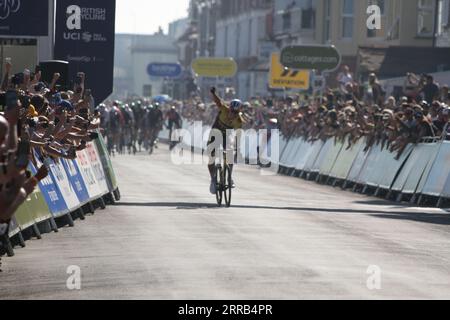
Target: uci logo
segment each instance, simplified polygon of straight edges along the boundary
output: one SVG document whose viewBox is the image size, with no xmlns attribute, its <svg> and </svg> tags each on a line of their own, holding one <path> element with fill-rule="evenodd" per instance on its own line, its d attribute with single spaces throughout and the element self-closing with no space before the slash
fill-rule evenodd
<svg viewBox="0 0 450 320">
<path fill-rule="evenodd" d="M 10 15 L 10 13 L 16 13 L 20 8 L 20 4 L 21 6 L 20 0 L 0 0 L 0 19 L 3 20 L 7 19 Z"/>
<path fill-rule="evenodd" d="M 66 25 L 69 31 L 70 30 L 81 30 L 81 8 L 76 5 L 72 5 L 68 7 L 66 12 L 68 17 L 67 20 Z"/>
</svg>

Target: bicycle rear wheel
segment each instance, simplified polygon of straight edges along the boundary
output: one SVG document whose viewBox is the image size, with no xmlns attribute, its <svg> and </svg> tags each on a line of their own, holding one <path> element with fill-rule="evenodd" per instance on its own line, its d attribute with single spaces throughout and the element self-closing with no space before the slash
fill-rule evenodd
<svg viewBox="0 0 450 320">
<path fill-rule="evenodd" d="M 224 195 L 226 207 L 230 208 L 229 207 L 231 206 L 232 194 L 232 173 L 229 166 L 227 165 L 224 170 L 224 185 L 223 183 L 224 189 Z"/>
<path fill-rule="evenodd" d="M 223 200 L 224 180 L 223 170 L 222 170 L 221 166 L 217 166 L 216 169 L 217 184 L 216 191 L 216 198 L 218 206 L 221 207 L 222 205 Z"/>
</svg>

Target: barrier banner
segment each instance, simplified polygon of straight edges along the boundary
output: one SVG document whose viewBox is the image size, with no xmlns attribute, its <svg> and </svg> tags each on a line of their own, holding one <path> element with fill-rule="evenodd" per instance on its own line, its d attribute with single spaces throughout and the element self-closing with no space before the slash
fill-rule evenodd
<svg viewBox="0 0 450 320">
<path fill-rule="evenodd" d="M 347 178 L 352 167 L 355 162 L 357 157 L 359 153 L 365 146 L 363 143 L 364 139 L 359 139 L 356 143 L 351 145 L 351 148 L 347 150 L 343 147 L 343 148 L 336 160 L 335 164 L 329 174 L 330 177 L 343 180 Z"/>
<path fill-rule="evenodd" d="M 69 181 L 76 195 L 81 206 L 89 202 L 90 198 L 84 179 L 81 175 L 80 170 L 75 160 L 71 160 L 61 159 L 61 162 L 64 168 L 69 179 Z"/>
<path fill-rule="evenodd" d="M 300 147 L 301 149 L 299 154 L 298 159 L 296 166 L 296 169 L 299 170 L 304 170 L 306 164 L 313 150 L 313 146 L 302 138 L 302 143 Z"/>
<path fill-rule="evenodd" d="M 434 196 L 438 197 L 444 192 L 444 188 L 447 184 L 448 177 L 450 172 L 450 142 L 446 141 L 441 144 L 441 147 L 431 169 L 427 178 L 425 184 L 421 193 L 425 195 Z"/>
<path fill-rule="evenodd" d="M 310 170 L 312 172 L 318 173 L 320 170 L 320 168 L 324 162 L 329 153 L 332 148 L 334 143 L 334 139 L 327 139 L 329 140 L 325 141 L 323 146 L 317 156 Z"/>
<path fill-rule="evenodd" d="M 331 141 L 331 145 L 329 150 L 325 156 L 319 168 L 319 172 L 321 175 L 328 176 L 330 173 L 335 164 L 337 159 L 343 148 L 343 143 L 334 139 L 330 139 L 327 141 Z"/>
<path fill-rule="evenodd" d="M 406 161 L 409 157 L 415 146 L 410 143 L 404 151 L 400 159 L 396 160 L 397 153 L 393 153 L 386 149 L 382 150 L 379 156 L 379 161 L 376 166 L 378 172 L 373 172 L 369 180 L 371 184 L 382 189 L 390 190 L 400 170 Z"/>
<path fill-rule="evenodd" d="M 374 170 L 377 170 L 377 164 L 380 160 L 382 151 L 380 145 L 375 145 L 370 148 L 370 152 L 362 169 L 359 175 L 357 182 L 360 184 L 366 184 L 370 186 L 376 186 L 376 183 L 370 183 L 371 179 L 370 179 L 374 172 Z M 379 174 L 379 172 L 376 173 Z"/>
<path fill-rule="evenodd" d="M 13 237 L 14 236 L 20 232 L 20 229 L 17 222 L 15 217 L 13 217 L 10 222 L 9 229 L 9 237 Z"/>
<path fill-rule="evenodd" d="M 106 144 L 102 135 L 100 134 L 98 139 L 95 140 L 95 142 L 101 161 L 107 181 L 109 190 L 111 192 L 115 191 L 118 187 L 118 185 L 116 177 L 111 161 L 110 157 L 107 150 Z"/>
<path fill-rule="evenodd" d="M 77 210 L 80 206 L 80 204 L 75 191 L 71 184 L 63 165 L 62 164 L 61 159 L 54 161 L 47 157 L 47 163 L 49 170 L 49 174 L 53 180 L 60 190 L 70 212 Z"/>
<path fill-rule="evenodd" d="M 15 217 L 17 225 L 19 229 L 20 230 L 18 231 L 27 229 L 35 223 L 31 213 L 30 210 L 29 206 L 25 203 L 18 208 L 18 209 L 15 214 Z"/>
<path fill-rule="evenodd" d="M 50 174 L 44 179 L 39 183 L 39 187 L 51 213 L 55 217 L 67 214 L 69 210 L 67 205 L 57 184 L 55 183 Z M 34 151 L 34 157 L 37 163 L 37 167 L 41 167 L 43 164 L 40 159 L 40 155 L 36 149 Z M 34 164 L 30 162 L 29 169 L 33 175 L 36 175 L 37 170 Z"/>
<path fill-rule="evenodd" d="M 296 138 L 292 140 L 292 149 L 287 156 L 286 163 L 286 167 L 291 168 L 295 168 L 296 162 L 297 164 L 298 159 L 297 155 L 301 152 L 301 148 L 302 140 L 301 138 Z"/>
<path fill-rule="evenodd" d="M 366 164 L 368 158 L 371 152 L 371 150 L 365 151 L 366 144 L 367 140 L 362 138 L 361 143 L 362 141 L 362 146 L 356 157 L 354 162 L 353 163 L 347 178 L 347 181 L 358 183 L 359 183 L 359 177 Z"/>
<path fill-rule="evenodd" d="M 288 140 L 284 135 L 280 134 L 280 156 L 278 160 L 278 162 L 279 162 L 281 158 L 283 153 L 285 152 L 287 146 Z"/>
<path fill-rule="evenodd" d="M 104 195 L 110 192 L 108 186 L 108 184 L 105 173 L 98 151 L 93 142 L 89 142 L 85 150 L 90 167 L 91 166 L 94 176 L 101 191 L 102 195 Z"/>
<path fill-rule="evenodd" d="M 415 194 L 417 191 L 421 181 L 426 179 L 431 169 L 432 164 L 435 160 L 439 149 L 439 144 L 435 143 L 431 143 L 429 144 L 421 144 L 415 147 L 417 148 L 420 155 L 419 159 L 415 160 L 415 168 L 411 171 L 403 188 L 402 192 L 406 194 Z"/>
<path fill-rule="evenodd" d="M 286 147 L 280 158 L 280 165 L 287 167 L 287 163 L 290 155 L 293 151 L 293 147 L 295 140 L 294 138 L 290 138 L 287 142 Z"/>
<path fill-rule="evenodd" d="M 304 171 L 311 172 L 312 168 L 314 168 L 314 166 L 319 155 L 321 151 L 324 146 L 324 142 L 320 140 L 313 142 L 311 152 L 305 165 L 304 170 Z"/>
<path fill-rule="evenodd" d="M 439 148 L 438 144 L 435 143 L 431 144 L 417 144 L 402 169 L 392 187 L 391 190 L 404 193 L 405 194 L 412 194 L 416 193 L 418 187 L 423 177 L 427 170 L 427 167 L 432 167 L 428 164 L 435 159 Z"/>
<path fill-rule="evenodd" d="M 88 157 L 85 150 L 77 152 L 77 157 L 76 161 L 80 169 L 80 172 L 86 184 L 86 187 L 88 191 L 90 199 L 95 199 L 103 195 L 103 190 L 101 190 L 100 186 L 89 162 Z"/>
<path fill-rule="evenodd" d="M 21 206 L 15 215 L 17 225 L 19 226 L 20 230 L 24 230 L 36 223 L 41 223 L 39 222 L 45 221 L 51 218 L 51 216 L 48 205 L 47 205 L 41 192 L 39 189 L 36 189 Z"/>
</svg>

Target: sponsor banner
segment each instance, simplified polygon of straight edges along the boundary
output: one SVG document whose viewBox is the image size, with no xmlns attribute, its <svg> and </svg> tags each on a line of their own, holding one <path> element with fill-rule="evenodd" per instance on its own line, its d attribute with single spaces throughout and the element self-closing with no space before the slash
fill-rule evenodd
<svg viewBox="0 0 450 320">
<path fill-rule="evenodd" d="M 48 27 L 49 15 L 49 0 L 2 0 L 0 3 L 0 35 L 21 36 L 47 36 L 49 33 Z"/>
<path fill-rule="evenodd" d="M 39 187 L 51 213 L 56 217 L 63 215 L 69 212 L 69 210 L 65 201 L 58 186 L 54 181 L 50 175 L 39 183 Z M 34 157 L 36 160 L 38 168 L 42 166 L 43 164 L 40 159 L 39 153 L 34 149 Z M 37 170 L 34 164 L 30 163 L 29 168 L 33 175 L 37 174 Z"/>
<path fill-rule="evenodd" d="M 46 159 L 46 164 L 49 169 L 49 174 L 53 180 L 60 190 L 61 193 L 69 210 L 70 211 L 74 211 L 80 207 L 80 203 L 76 194 L 76 192 L 71 183 L 64 167 L 60 159 L 54 161 L 50 159 Z"/>
<path fill-rule="evenodd" d="M 338 50 L 333 46 L 290 46 L 283 49 L 281 53 L 280 61 L 283 67 L 300 70 L 316 70 L 321 72 L 326 71 L 331 72 L 337 69 L 341 62 L 341 56 Z"/>
<path fill-rule="evenodd" d="M 88 157 L 86 150 L 77 152 L 77 157 L 76 162 L 80 170 L 80 173 L 84 181 L 90 197 L 91 199 L 100 198 L 103 194 L 92 168 L 89 162 Z"/>
<path fill-rule="evenodd" d="M 34 224 L 47 220 L 51 217 L 50 211 L 40 190 L 36 189 L 28 198 L 22 206 L 18 210 L 15 215 L 17 224 L 21 230 L 27 229 Z"/>
<path fill-rule="evenodd" d="M 269 75 L 269 86 L 272 88 L 289 88 L 307 90 L 310 88 L 310 71 L 303 71 L 285 68 L 280 62 L 278 53 L 273 53 L 271 60 L 271 67 Z"/>
<path fill-rule="evenodd" d="M 71 160 L 61 159 L 61 163 L 66 171 L 70 183 L 73 189 L 76 194 L 80 204 L 83 205 L 89 202 L 90 198 L 90 194 L 89 194 L 84 180 L 80 172 L 77 162 L 75 160 Z"/>
<path fill-rule="evenodd" d="M 95 142 L 104 170 L 108 185 L 109 191 L 111 192 L 115 191 L 118 187 L 117 179 L 111 162 L 103 136 L 99 135 L 99 139 L 96 139 Z"/>
<path fill-rule="evenodd" d="M 69 75 L 73 80 L 76 76 L 77 72 L 84 72 L 86 75 L 86 88 L 92 89 L 95 101 L 99 103 L 104 100 L 112 93 L 113 87 L 114 54 L 115 36 L 115 0 L 57 0 L 56 12 L 55 51 L 54 53 L 55 59 L 69 61 Z"/>
<path fill-rule="evenodd" d="M 218 77 L 223 77 L 230 78 L 235 76 L 238 68 L 236 63 L 233 58 L 198 58 L 192 62 L 192 68 L 195 74 L 201 77 L 209 77 L 213 78 Z"/>
<path fill-rule="evenodd" d="M 92 169 L 94 176 L 101 191 L 102 195 L 104 195 L 110 192 L 108 186 L 106 175 L 102 164 L 100 156 L 93 142 L 89 142 L 85 150 L 87 157 L 89 163 Z"/>
<path fill-rule="evenodd" d="M 179 77 L 182 73 L 182 68 L 180 64 L 176 63 L 153 63 L 148 65 L 147 69 L 147 73 L 152 77 L 160 77 L 175 78 Z"/>
<path fill-rule="evenodd" d="M 13 217 L 10 222 L 9 227 L 9 237 L 13 237 L 15 235 L 20 232 L 20 228 L 19 227 L 17 221 L 15 217 Z M 7 231 L 2 231 L 5 232 Z M 1 236 L 1 231 L 0 234 Z"/>
</svg>

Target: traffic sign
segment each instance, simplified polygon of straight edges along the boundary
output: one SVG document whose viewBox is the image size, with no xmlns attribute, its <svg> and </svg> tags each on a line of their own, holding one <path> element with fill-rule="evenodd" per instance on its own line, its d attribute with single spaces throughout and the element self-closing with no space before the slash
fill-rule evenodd
<svg viewBox="0 0 450 320">
<path fill-rule="evenodd" d="M 295 70 L 283 67 L 279 60 L 279 53 L 273 53 L 271 60 L 271 68 L 269 78 L 269 86 L 272 88 L 290 88 L 308 90 L 310 86 L 310 71 L 301 70 Z"/>
<path fill-rule="evenodd" d="M 235 76 L 238 68 L 236 62 L 231 58 L 198 58 L 192 62 L 192 68 L 195 73 L 196 74 L 201 77 L 225 77 L 229 78 Z"/>
<path fill-rule="evenodd" d="M 147 69 L 147 73 L 152 77 L 159 77 L 176 78 L 180 76 L 182 72 L 182 68 L 180 64 L 176 63 L 152 63 L 148 65 Z"/>
<path fill-rule="evenodd" d="M 337 49 L 333 46 L 290 46 L 282 49 L 280 61 L 283 66 L 289 68 L 303 70 L 316 70 L 320 72 L 326 71 L 330 72 L 336 70 L 339 66 L 341 62 L 341 56 Z"/>
</svg>

